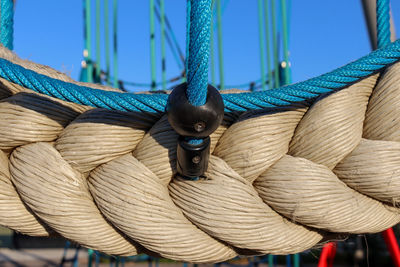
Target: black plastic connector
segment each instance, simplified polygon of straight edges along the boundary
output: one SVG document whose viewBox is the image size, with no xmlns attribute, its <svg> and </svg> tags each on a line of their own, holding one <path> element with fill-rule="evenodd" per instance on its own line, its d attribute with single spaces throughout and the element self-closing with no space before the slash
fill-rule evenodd
<svg viewBox="0 0 400 267">
<path fill-rule="evenodd" d="M 180 135 L 178 142 L 177 153 L 177 169 L 180 174 L 185 177 L 192 178 L 203 176 L 208 167 L 208 163 L 210 150 L 210 139 L 209 135 L 215 131 L 222 122 L 224 114 L 224 105 L 222 97 L 216 88 L 210 85 L 208 87 L 206 103 L 200 106 L 195 106 L 189 103 L 186 93 L 187 84 L 183 83 L 174 88 L 169 96 L 166 111 L 168 116 L 168 120 L 173 129 Z M 202 143 L 197 145 L 187 141 L 191 138 L 202 138 Z"/>
<path fill-rule="evenodd" d="M 195 106 L 189 103 L 186 94 L 187 84 L 183 83 L 174 88 L 174 89 L 169 96 L 166 108 L 169 123 L 172 127 L 179 135 L 200 138 L 205 138 L 215 131 L 222 122 L 224 114 L 224 105 L 222 97 L 216 88 L 210 85 L 208 85 L 207 99 L 205 104 L 200 106 Z"/>
<path fill-rule="evenodd" d="M 210 151 L 210 137 L 206 137 L 201 144 L 197 145 L 190 144 L 184 136 L 180 136 L 178 140 L 177 155 L 177 168 L 178 172 L 185 177 L 193 178 L 202 176 L 205 172 L 207 170 Z"/>
</svg>

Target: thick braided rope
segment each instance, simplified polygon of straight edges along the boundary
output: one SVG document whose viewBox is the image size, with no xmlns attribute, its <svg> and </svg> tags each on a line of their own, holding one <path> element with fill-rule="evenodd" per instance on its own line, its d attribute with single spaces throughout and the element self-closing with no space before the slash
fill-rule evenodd
<svg viewBox="0 0 400 267">
<path fill-rule="evenodd" d="M 377 47 L 380 48 L 384 47 L 389 44 L 390 44 L 390 0 L 377 0 L 376 6 L 377 24 Z"/>
<path fill-rule="evenodd" d="M 250 93 L 230 94 L 224 94 L 223 97 L 226 112 L 254 110 L 280 106 L 285 106 L 306 100 L 312 100 L 323 94 L 341 89 L 370 75 L 399 60 L 400 56 L 400 39 L 383 48 L 375 51 L 360 59 L 331 72 L 309 80 L 280 88 Z M 139 94 L 123 93 L 98 90 L 85 86 L 81 86 L 74 83 L 64 82 L 28 69 L 13 63 L 5 59 L 0 59 L 0 77 L 14 83 L 38 92 L 64 100 L 95 107 L 126 111 L 153 113 L 163 113 L 167 99 L 167 95 L 163 94 Z"/>
<path fill-rule="evenodd" d="M 197 106 L 204 105 L 206 101 L 208 81 L 209 48 L 210 42 L 210 28 L 212 15 L 211 8 L 212 0 L 187 0 L 188 12 L 187 16 L 189 16 L 187 28 L 188 33 L 187 36 L 187 59 L 186 68 L 188 88 L 187 89 L 187 97 L 190 104 Z"/>
<path fill-rule="evenodd" d="M 5 97 L 0 104 L 0 224 L 30 235 L 46 235 L 51 231 L 91 248 L 115 255 L 132 255 L 141 251 L 177 260 L 193 262 L 219 262 L 239 255 L 250 255 L 266 253 L 288 254 L 306 250 L 329 238 L 332 232 L 342 234 L 379 232 L 400 222 L 398 203 L 400 176 L 400 86 L 397 81 L 400 74 L 400 64 L 396 64 L 386 70 L 376 85 L 378 73 L 331 95 L 322 97 L 309 108 L 302 105 L 239 114 L 227 113 L 223 123 L 211 136 L 211 157 L 206 180 L 190 181 L 175 177 L 177 135 L 163 115 L 81 108 L 72 104 L 31 93 L 19 85 L 0 78 L 0 96 Z M 48 69 L 49 76 L 57 76 Z"/>
<path fill-rule="evenodd" d="M 14 5 L 14 1 L 12 0 L 1 0 L 0 3 L 0 26 L 1 24 L 0 31 L 0 43 L 4 45 L 6 47 L 11 50 L 13 49 L 13 27 Z"/>
</svg>

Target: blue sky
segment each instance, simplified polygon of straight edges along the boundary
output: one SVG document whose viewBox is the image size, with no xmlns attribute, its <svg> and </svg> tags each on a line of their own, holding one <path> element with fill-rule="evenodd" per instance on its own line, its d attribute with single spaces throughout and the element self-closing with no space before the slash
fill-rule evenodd
<svg viewBox="0 0 400 267">
<path fill-rule="evenodd" d="M 291 7 L 290 18 L 290 59 L 292 67 L 293 82 L 304 80 L 329 71 L 369 53 L 370 47 L 360 0 L 332 0 L 328 1 L 308 0 L 294 0 Z M 44 0 L 38 1 L 18 0 L 15 9 L 14 50 L 20 57 L 53 67 L 68 74 L 74 79 L 78 79 L 82 59 L 83 45 L 83 21 L 82 1 L 74 0 Z M 258 34 L 257 0 L 223 0 L 228 2 L 222 18 L 225 84 L 238 84 L 252 81 L 261 77 Z M 148 0 L 119 0 L 118 14 L 118 57 L 119 77 L 124 80 L 149 83 L 150 79 L 149 18 Z M 182 49 L 185 49 L 186 13 L 186 0 L 165 0 L 165 10 Z M 177 76 L 180 71 L 167 46 L 167 77 Z M 157 58 L 157 78 L 161 81 L 160 32 L 158 22 L 156 26 Z M 400 36 L 400 1 L 392 1 L 392 7 L 395 23 L 399 23 L 396 36 Z M 101 52 L 104 56 L 104 46 Z"/>
</svg>

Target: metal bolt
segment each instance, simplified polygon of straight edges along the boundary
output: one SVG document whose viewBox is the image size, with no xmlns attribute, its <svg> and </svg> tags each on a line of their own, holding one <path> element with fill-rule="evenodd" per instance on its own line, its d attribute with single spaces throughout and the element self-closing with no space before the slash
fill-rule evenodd
<svg viewBox="0 0 400 267">
<path fill-rule="evenodd" d="M 198 132 L 200 132 L 204 131 L 205 127 L 206 126 L 204 122 L 198 122 L 194 125 L 194 129 Z"/>
<path fill-rule="evenodd" d="M 201 159 L 201 157 L 200 156 L 196 156 L 192 158 L 192 162 L 196 164 L 200 163 Z"/>
</svg>

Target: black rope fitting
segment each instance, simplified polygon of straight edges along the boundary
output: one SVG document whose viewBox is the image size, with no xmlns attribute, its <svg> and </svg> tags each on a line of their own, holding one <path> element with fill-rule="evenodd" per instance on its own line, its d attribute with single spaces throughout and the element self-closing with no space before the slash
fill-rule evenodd
<svg viewBox="0 0 400 267">
<path fill-rule="evenodd" d="M 166 108 L 166 112 L 168 116 L 168 120 L 173 129 L 180 135 L 178 142 L 177 153 L 177 170 L 183 176 L 192 178 L 202 176 L 207 169 L 210 150 L 210 140 L 209 135 L 215 131 L 222 122 L 224 114 L 224 105 L 222 97 L 216 88 L 210 85 L 208 87 L 206 103 L 200 106 L 195 106 L 189 103 L 186 93 L 187 84 L 183 83 L 174 88 L 169 96 Z M 203 139 L 200 144 L 189 142 L 190 138 Z"/>
<path fill-rule="evenodd" d="M 204 138 L 200 144 L 191 144 L 187 141 L 185 137 L 179 135 L 177 150 L 177 169 L 178 173 L 185 177 L 192 178 L 203 176 L 205 171 L 207 170 L 210 151 L 210 137 Z"/>
</svg>

